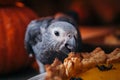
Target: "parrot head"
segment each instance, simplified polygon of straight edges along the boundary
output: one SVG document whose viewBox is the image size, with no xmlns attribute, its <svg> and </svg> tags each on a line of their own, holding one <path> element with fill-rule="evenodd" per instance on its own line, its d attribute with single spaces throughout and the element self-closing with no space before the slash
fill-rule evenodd
<svg viewBox="0 0 120 80">
<path fill-rule="evenodd" d="M 50 24 L 45 35 L 45 36 L 50 38 L 49 39 L 47 42 L 48 45 L 58 52 L 62 52 L 66 54 L 69 54 L 67 53 L 75 51 L 76 48 L 77 32 L 76 28 L 71 24 L 67 22 L 63 21 L 55 21 L 57 22 L 52 22 L 54 23 Z"/>
</svg>

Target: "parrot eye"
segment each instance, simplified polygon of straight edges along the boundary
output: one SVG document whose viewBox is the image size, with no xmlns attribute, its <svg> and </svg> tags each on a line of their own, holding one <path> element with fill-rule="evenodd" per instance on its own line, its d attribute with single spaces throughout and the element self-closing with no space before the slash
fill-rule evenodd
<svg viewBox="0 0 120 80">
<path fill-rule="evenodd" d="M 73 36 L 69 35 L 67 36 L 70 38 Z"/>
<path fill-rule="evenodd" d="M 60 35 L 58 31 L 56 31 L 53 33 L 57 36 L 59 36 Z"/>
</svg>

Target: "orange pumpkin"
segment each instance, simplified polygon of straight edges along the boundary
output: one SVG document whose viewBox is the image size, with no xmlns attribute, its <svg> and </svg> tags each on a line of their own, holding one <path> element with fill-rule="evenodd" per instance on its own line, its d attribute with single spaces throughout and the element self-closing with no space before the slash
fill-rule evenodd
<svg viewBox="0 0 120 80">
<path fill-rule="evenodd" d="M 28 66 L 29 64 L 30 66 L 30 64 L 33 59 L 31 59 L 29 58 L 27 53 L 24 47 L 24 36 L 26 28 L 29 22 L 34 19 L 38 17 L 36 15 L 33 11 L 26 7 L 0 7 L 0 74 L 3 74 L 12 72 Z"/>
</svg>

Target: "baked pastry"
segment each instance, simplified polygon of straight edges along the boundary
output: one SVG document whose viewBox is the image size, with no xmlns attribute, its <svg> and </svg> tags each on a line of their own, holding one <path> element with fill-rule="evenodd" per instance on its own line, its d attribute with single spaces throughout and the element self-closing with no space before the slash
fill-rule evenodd
<svg viewBox="0 0 120 80">
<path fill-rule="evenodd" d="M 77 53 L 71 52 L 67 58 L 65 59 L 63 63 L 62 63 L 57 59 L 56 58 L 52 65 L 49 65 L 46 69 L 47 73 L 46 78 L 46 80 L 70 80 L 74 77 L 75 78 L 81 77 L 84 80 L 100 80 L 98 79 L 103 73 L 101 72 L 104 72 L 104 75 L 107 74 L 108 75 L 109 73 L 114 76 L 111 77 L 110 77 L 111 79 L 108 78 L 106 79 L 113 80 L 114 77 L 115 77 L 119 78 L 114 80 L 116 80 L 120 79 L 120 77 L 119 76 L 115 76 L 111 73 L 115 73 L 113 74 L 118 75 L 120 74 L 120 48 L 116 48 L 114 51 L 109 54 L 106 54 L 102 49 L 98 47 L 97 49 L 96 47 L 96 49 L 89 53 L 85 52 L 87 53 Z M 102 75 L 102 80 L 105 80 L 106 78 L 105 76 L 103 76 Z M 96 75 L 95 76 L 95 77 L 92 76 Z M 98 77 L 97 75 L 98 73 Z M 103 78 L 105 77 L 105 79 Z M 114 72 L 111 72 L 112 71 Z M 115 74 L 116 73 L 118 74 Z"/>
</svg>

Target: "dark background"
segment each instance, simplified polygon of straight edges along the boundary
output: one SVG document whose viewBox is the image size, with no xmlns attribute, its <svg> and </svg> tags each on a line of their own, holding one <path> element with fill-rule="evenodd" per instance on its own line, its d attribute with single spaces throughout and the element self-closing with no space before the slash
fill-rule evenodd
<svg viewBox="0 0 120 80">
<path fill-rule="evenodd" d="M 59 12 L 60 12 L 70 15 L 74 16 L 77 21 L 79 17 L 79 21 L 80 25 L 119 25 L 120 23 L 120 0 L 23 0 L 22 2 L 27 6 L 34 10 L 40 17 L 53 15 Z"/>
</svg>

